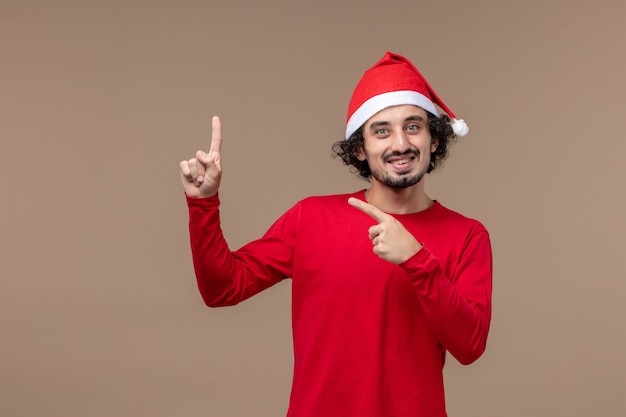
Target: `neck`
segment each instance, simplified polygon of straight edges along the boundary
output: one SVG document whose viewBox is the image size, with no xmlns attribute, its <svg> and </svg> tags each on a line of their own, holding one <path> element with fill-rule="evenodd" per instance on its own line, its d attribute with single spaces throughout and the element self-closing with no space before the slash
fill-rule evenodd
<svg viewBox="0 0 626 417">
<path fill-rule="evenodd" d="M 365 197 L 368 202 L 384 212 L 395 214 L 407 214 L 419 212 L 427 209 L 434 204 L 433 200 L 428 197 L 424 190 L 424 178 L 418 183 L 410 187 L 399 189 L 390 188 L 372 178 L 372 184 L 370 188 L 365 191 Z"/>
</svg>

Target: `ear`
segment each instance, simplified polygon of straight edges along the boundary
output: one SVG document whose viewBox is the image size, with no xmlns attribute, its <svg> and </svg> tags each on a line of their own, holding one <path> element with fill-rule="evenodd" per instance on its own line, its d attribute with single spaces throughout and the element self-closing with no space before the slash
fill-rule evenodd
<svg viewBox="0 0 626 417">
<path fill-rule="evenodd" d="M 431 141 L 431 153 L 436 151 L 435 150 L 438 148 L 439 143 L 439 139 L 436 138 Z"/>
<path fill-rule="evenodd" d="M 366 156 L 362 144 L 355 152 L 355 157 L 360 161 L 364 161 L 366 160 Z"/>
</svg>

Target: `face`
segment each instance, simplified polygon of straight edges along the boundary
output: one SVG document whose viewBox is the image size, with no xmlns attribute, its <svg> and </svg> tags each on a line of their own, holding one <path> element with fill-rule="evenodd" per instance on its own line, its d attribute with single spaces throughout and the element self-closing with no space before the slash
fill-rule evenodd
<svg viewBox="0 0 626 417">
<path fill-rule="evenodd" d="M 427 171 L 430 163 L 431 154 L 437 147 L 437 143 L 433 142 L 429 131 L 428 116 L 426 111 L 414 105 L 400 105 L 384 109 L 370 118 L 363 126 L 364 147 L 358 156 L 360 160 L 367 160 L 372 174 L 372 180 L 392 188 L 406 188 L 419 183 Z"/>
</svg>

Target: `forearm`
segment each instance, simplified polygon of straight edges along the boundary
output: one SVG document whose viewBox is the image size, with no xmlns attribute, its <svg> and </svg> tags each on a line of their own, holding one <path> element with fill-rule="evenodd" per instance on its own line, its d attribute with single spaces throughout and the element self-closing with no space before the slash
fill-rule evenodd
<svg viewBox="0 0 626 417">
<path fill-rule="evenodd" d="M 237 300 L 233 298 L 235 284 L 232 269 L 232 256 L 221 231 L 219 212 L 219 200 L 217 196 L 208 198 L 198 199 L 187 197 L 189 212 L 189 226 L 191 253 L 199 291 L 205 303 L 209 306 L 216 306 L 236 304 Z"/>
<path fill-rule="evenodd" d="M 429 252 L 427 248 L 423 248 L 417 254 L 402 264 L 415 289 L 432 331 L 446 349 L 462 364 L 468 364 L 479 358 L 485 350 L 491 316 L 491 261 L 479 262 L 461 273 L 464 275 L 459 277 L 456 284 L 444 274 L 438 259 Z"/>
<path fill-rule="evenodd" d="M 237 251 L 231 251 L 224 237 L 220 226 L 219 205 L 219 197 L 217 196 L 201 199 L 188 198 L 190 239 L 193 262 L 199 290 L 205 303 L 212 307 L 234 305 L 275 284 L 285 277 L 289 270 L 290 253 L 286 238 L 275 236 L 278 234 L 276 225 L 262 238 L 249 243 Z"/>
</svg>

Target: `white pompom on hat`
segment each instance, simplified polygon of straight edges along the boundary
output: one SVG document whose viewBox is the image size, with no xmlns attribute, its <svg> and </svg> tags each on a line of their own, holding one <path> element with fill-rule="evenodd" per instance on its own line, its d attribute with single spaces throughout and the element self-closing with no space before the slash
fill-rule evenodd
<svg viewBox="0 0 626 417">
<path fill-rule="evenodd" d="M 370 118 L 381 110 L 391 106 L 409 104 L 418 106 L 438 117 L 439 113 L 435 105 L 439 106 L 452 120 L 451 126 L 456 136 L 462 137 L 468 133 L 468 125 L 461 119 L 456 119 L 456 117 L 437 95 L 414 65 L 406 58 L 395 53 L 387 52 L 381 60 L 365 72 L 355 89 L 349 104 L 347 121 L 346 134 L 346 140 Z"/>
</svg>

